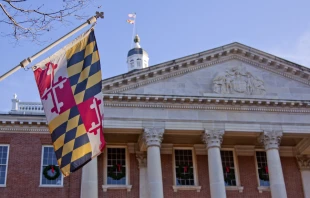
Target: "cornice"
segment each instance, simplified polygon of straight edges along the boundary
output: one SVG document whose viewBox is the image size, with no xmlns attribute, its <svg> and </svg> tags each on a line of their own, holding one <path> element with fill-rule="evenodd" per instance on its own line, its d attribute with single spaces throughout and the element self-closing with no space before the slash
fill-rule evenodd
<svg viewBox="0 0 310 198">
<path fill-rule="evenodd" d="M 248 99 L 244 98 L 221 98 L 199 97 L 166 96 L 146 95 L 137 95 L 115 94 L 104 94 L 104 106 L 109 107 L 117 107 L 140 108 L 154 108 L 177 109 L 184 109 L 207 110 L 215 110 L 238 111 L 249 111 L 276 112 L 299 113 L 310 113 L 310 101 L 279 100 L 275 99 L 252 98 Z"/>
<path fill-rule="evenodd" d="M 201 53 L 172 61 L 156 66 L 150 67 L 137 72 L 126 74 L 105 80 L 102 81 L 103 85 L 103 93 L 117 93 L 126 91 L 132 89 L 155 82 L 184 74 L 230 60 L 235 59 L 245 62 L 254 66 L 297 81 L 310 86 L 310 70 L 304 67 L 289 62 L 260 51 L 247 48 L 244 46 L 236 44 L 235 46 L 232 46 L 225 49 L 223 48 L 211 52 Z"/>
<path fill-rule="evenodd" d="M 10 126 L 0 126 L 0 133 L 7 132 L 14 132 L 19 133 L 17 132 L 30 133 L 48 133 L 49 135 L 49 131 L 47 127 L 26 127 Z"/>
</svg>

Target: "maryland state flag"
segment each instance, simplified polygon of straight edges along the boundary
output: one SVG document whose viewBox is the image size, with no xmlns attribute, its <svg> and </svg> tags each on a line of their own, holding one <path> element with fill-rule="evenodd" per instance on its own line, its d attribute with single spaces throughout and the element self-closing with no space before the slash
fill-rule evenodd
<svg viewBox="0 0 310 198">
<path fill-rule="evenodd" d="M 100 60 L 95 37 L 93 29 L 85 33 L 47 59 L 39 63 L 33 67 L 35 78 L 43 105 L 57 160 L 60 169 L 65 177 L 72 172 L 76 171 L 92 159 L 101 153 L 105 145 L 105 141 L 103 135 L 103 103 Z"/>
</svg>

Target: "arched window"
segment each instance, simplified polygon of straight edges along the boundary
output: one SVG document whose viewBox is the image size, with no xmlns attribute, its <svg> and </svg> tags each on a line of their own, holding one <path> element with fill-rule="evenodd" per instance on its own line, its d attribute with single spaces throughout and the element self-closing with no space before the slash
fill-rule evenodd
<svg viewBox="0 0 310 198">
<path fill-rule="evenodd" d="M 134 66 L 134 60 L 130 60 L 130 65 L 132 69 Z"/>
<path fill-rule="evenodd" d="M 141 59 L 138 58 L 137 61 L 137 66 L 140 67 L 141 67 Z"/>
</svg>

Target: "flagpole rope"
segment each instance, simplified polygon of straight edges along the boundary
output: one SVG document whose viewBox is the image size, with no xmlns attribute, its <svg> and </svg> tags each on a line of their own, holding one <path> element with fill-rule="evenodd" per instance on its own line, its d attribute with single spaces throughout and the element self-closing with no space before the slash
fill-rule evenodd
<svg viewBox="0 0 310 198">
<path fill-rule="evenodd" d="M 96 15 L 90 18 L 85 22 L 67 34 L 57 40 L 48 46 L 32 56 L 27 58 L 22 61 L 16 66 L 1 76 L 0 77 L 0 81 L 4 80 L 4 79 L 17 71 L 21 68 L 24 68 L 34 60 L 52 48 L 68 38 L 82 29 L 87 26 L 96 22 L 98 18 L 104 18 L 104 13 L 102 12 L 96 12 Z"/>
</svg>

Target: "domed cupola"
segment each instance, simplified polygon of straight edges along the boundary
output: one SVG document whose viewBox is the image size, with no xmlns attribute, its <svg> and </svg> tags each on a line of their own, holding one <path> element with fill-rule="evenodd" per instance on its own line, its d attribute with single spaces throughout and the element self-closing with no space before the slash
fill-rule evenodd
<svg viewBox="0 0 310 198">
<path fill-rule="evenodd" d="M 140 39 L 138 35 L 136 35 L 134 39 L 135 45 L 135 46 L 133 49 L 129 50 L 127 58 L 128 71 L 137 70 L 135 69 L 140 69 L 148 67 L 148 63 L 149 59 L 147 52 L 143 49 L 141 47 L 139 43 L 140 41 Z"/>
</svg>

